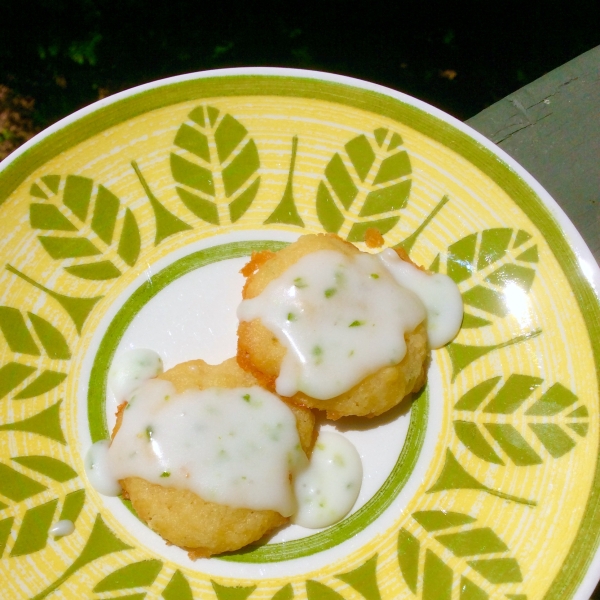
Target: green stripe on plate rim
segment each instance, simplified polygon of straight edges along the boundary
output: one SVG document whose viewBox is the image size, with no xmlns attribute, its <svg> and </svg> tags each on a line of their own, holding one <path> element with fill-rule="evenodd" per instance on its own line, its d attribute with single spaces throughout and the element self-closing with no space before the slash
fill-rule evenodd
<svg viewBox="0 0 600 600">
<path fill-rule="evenodd" d="M 106 417 L 105 403 L 107 384 L 107 376 L 110 364 L 120 342 L 128 327 L 144 305 L 172 282 L 190 272 L 207 265 L 224 260 L 248 256 L 254 251 L 267 250 L 276 251 L 287 245 L 287 242 L 265 241 L 235 242 L 216 246 L 190 254 L 174 262 L 153 276 L 151 282 L 146 281 L 135 290 L 119 310 L 110 323 L 99 345 L 91 371 L 88 392 L 88 421 L 92 442 L 110 438 Z M 428 413 L 428 393 L 427 387 L 413 400 L 407 436 L 401 452 L 392 471 L 382 486 L 364 506 L 348 518 L 336 525 L 314 535 L 294 541 L 261 546 L 226 555 L 220 555 L 220 559 L 230 561 L 260 563 L 289 560 L 314 554 L 337 545 L 360 532 L 381 515 L 397 496 L 413 471 L 424 442 Z"/>
<path fill-rule="evenodd" d="M 285 75 L 263 75 L 255 74 L 220 76 L 171 81 L 137 92 L 88 113 L 43 138 L 7 164 L 0 176 L 0 205 L 30 173 L 58 154 L 102 131 L 146 112 L 181 102 L 206 98 L 247 95 L 310 98 L 339 103 L 393 119 L 441 143 L 469 161 L 505 191 L 517 205 L 532 221 L 545 238 L 570 284 L 587 327 L 597 372 L 600 372 L 600 305 L 589 282 L 582 273 L 576 256 L 555 219 L 532 188 L 492 151 L 452 125 L 412 105 L 379 92 L 352 86 L 350 81 L 343 83 L 320 80 L 315 72 L 315 79 Z M 600 542 L 600 461 L 597 461 L 592 488 L 577 535 L 560 570 L 546 595 L 544 600 L 561 600 L 574 594 L 589 567 Z"/>
</svg>

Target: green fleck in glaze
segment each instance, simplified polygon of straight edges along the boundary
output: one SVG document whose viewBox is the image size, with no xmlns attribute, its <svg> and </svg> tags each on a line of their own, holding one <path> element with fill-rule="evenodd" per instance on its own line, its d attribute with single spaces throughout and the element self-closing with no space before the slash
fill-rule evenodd
<svg viewBox="0 0 600 600">
<path fill-rule="evenodd" d="M 294 286 L 300 289 L 307 287 L 307 284 L 303 278 L 299 277 L 298 277 L 294 279 Z"/>
</svg>

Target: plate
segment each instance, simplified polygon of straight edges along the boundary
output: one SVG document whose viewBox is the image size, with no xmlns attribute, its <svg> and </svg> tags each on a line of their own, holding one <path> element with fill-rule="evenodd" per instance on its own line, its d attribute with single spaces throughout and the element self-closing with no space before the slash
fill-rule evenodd
<svg viewBox="0 0 600 600">
<path fill-rule="evenodd" d="M 600 526 L 599 420 L 600 304 L 595 293 L 599 269 L 573 227 L 541 187 L 508 157 L 468 127 L 417 100 L 373 84 L 322 73 L 277 69 L 233 69 L 177 77 L 137 88 L 95 104 L 50 128 L 4 162 L 0 174 L 0 230 L 2 238 L 0 287 L 0 598 L 179 599 L 332 599 L 515 600 L 588 598 L 598 577 Z M 106 387 L 107 372 L 113 359 L 132 346 L 157 349 L 168 367 L 194 357 L 217 363 L 235 353 L 235 309 L 241 298 L 241 266 L 254 249 L 279 248 L 307 232 L 333 232 L 361 247 L 368 227 L 378 228 L 389 247 L 402 246 L 416 262 L 456 280 L 467 308 L 462 329 L 452 344 L 433 352 L 426 389 L 410 403 L 375 420 L 351 419 L 323 426 L 342 430 L 360 450 L 365 470 L 362 494 L 349 517 L 322 532 L 288 526 L 263 544 L 225 556 L 192 562 L 183 550 L 168 546 L 146 527 L 122 500 L 100 496 L 84 477 L 84 457 L 91 443 L 108 437 L 116 406 Z M 61 519 L 74 522 L 74 532 L 60 536 L 53 528 Z"/>
</svg>

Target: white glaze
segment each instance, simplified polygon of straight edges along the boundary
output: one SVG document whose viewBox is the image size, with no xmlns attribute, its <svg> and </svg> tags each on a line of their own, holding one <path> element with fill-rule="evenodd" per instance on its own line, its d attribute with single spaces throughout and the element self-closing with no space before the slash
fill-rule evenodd
<svg viewBox="0 0 600 600">
<path fill-rule="evenodd" d="M 280 399 L 259 387 L 227 389 L 213 388 L 204 391 L 190 390 L 178 395 L 170 382 L 156 379 L 145 382 L 132 396 L 124 412 L 121 426 L 108 451 L 108 463 L 114 480 L 135 476 L 160 485 L 188 489 L 206 500 L 229 506 L 263 510 L 274 510 L 289 517 L 295 510 L 295 501 L 289 475 L 306 464 L 306 457 L 301 448 L 294 415 Z"/>
<path fill-rule="evenodd" d="M 320 433 L 311 457 L 309 466 L 297 474 L 294 484 L 298 507 L 293 519 L 294 523 L 311 529 L 326 527 L 339 521 L 349 513 L 355 503 L 360 491 L 362 479 L 362 461 L 356 449 L 349 440 L 339 433 L 325 431 Z"/>
<path fill-rule="evenodd" d="M 337 251 L 323 250 L 306 255 L 289 268 L 282 276 L 270 282 L 259 296 L 243 301 L 238 309 L 238 317 L 242 322 L 259 318 L 287 350 L 276 383 L 276 390 L 281 396 L 292 396 L 299 390 L 316 399 L 330 399 L 346 391 L 383 366 L 400 363 L 406 352 L 404 334 L 412 331 L 425 319 L 426 313 L 423 304 L 413 292 L 398 285 L 383 264 L 373 255 L 357 254 L 353 259 Z"/>
<path fill-rule="evenodd" d="M 155 377 L 163 372 L 163 363 L 161 357 L 153 350 L 138 348 L 126 352 L 116 358 L 113 362 L 109 371 L 108 380 L 109 385 L 119 403 L 129 397 L 133 391 L 145 381 Z"/>
<path fill-rule="evenodd" d="M 453 339 L 460 329 L 463 317 L 463 303 L 461 294 L 455 282 L 447 275 L 436 273 L 426 273 L 410 263 L 402 260 L 394 250 L 386 249 L 377 255 L 383 264 L 387 268 L 399 285 L 411 290 L 418 296 L 425 306 L 427 313 L 427 329 L 429 346 L 434 349 L 442 347 Z"/>
<path fill-rule="evenodd" d="M 50 535 L 57 537 L 60 536 L 65 536 L 69 535 L 74 532 L 75 528 L 74 523 L 69 520 L 59 520 L 49 531 Z"/>
<path fill-rule="evenodd" d="M 94 488 L 101 494 L 108 496 L 118 496 L 122 490 L 108 463 L 108 451 L 110 444 L 110 440 L 102 440 L 93 444 L 88 451 L 84 460 L 86 476 Z"/>
</svg>

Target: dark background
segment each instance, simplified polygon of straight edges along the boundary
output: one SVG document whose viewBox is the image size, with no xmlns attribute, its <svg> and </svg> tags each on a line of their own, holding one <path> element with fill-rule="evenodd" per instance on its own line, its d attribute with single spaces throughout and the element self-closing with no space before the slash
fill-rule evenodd
<svg viewBox="0 0 600 600">
<path fill-rule="evenodd" d="M 417 1 L 360 2 L 329 0 L 318 2 L 212 2 L 184 0 L 1 0 L 2 27 L 0 39 L 0 149 L 5 154 L 40 129 L 98 99 L 139 84 L 173 75 L 207 69 L 237 66 L 281 66 L 324 70 L 373 81 L 416 96 L 464 120 L 529 82 L 600 43 L 600 0 L 495 2 L 469 1 L 439 2 Z"/>
</svg>

